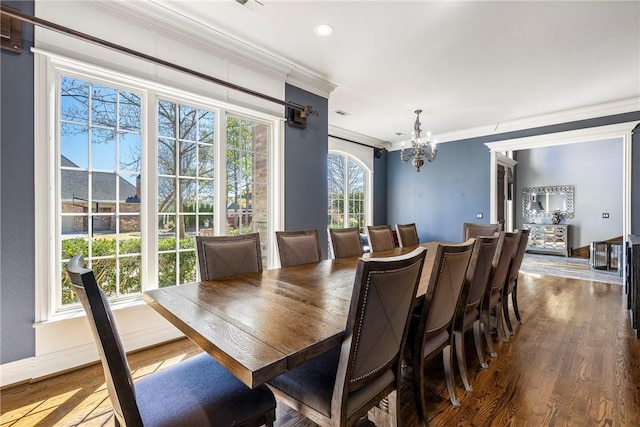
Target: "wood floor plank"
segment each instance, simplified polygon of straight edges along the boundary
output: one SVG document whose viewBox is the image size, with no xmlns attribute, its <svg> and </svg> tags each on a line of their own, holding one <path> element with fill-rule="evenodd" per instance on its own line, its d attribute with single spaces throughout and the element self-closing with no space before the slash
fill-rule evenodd
<svg viewBox="0 0 640 427">
<path fill-rule="evenodd" d="M 459 408 L 451 407 L 445 384 L 442 362 L 439 357 L 429 363 L 425 380 L 428 394 L 427 409 L 431 426 L 640 426 L 640 340 L 635 339 L 621 286 L 617 285 L 530 273 L 520 275 L 518 294 L 523 324 L 517 324 L 511 311 L 512 320 L 516 333 L 508 343 L 493 342 L 499 357 L 488 358 L 489 368 L 481 369 L 475 351 L 472 334 L 465 335 L 470 379 L 474 390 L 466 393 L 456 369 L 456 392 L 461 404 Z M 0 427 L 35 426 L 113 426 L 113 419 L 100 365 L 94 365 L 59 376 L 28 384 L 1 389 Z M 134 379 L 149 374 L 200 352 L 199 347 L 184 339 L 129 355 Z M 403 387 L 401 392 L 402 426 L 413 427 L 419 425 L 414 403 L 410 367 L 403 370 Z M 315 424 L 282 405 L 278 405 L 276 426 L 291 427 L 311 427 Z"/>
</svg>

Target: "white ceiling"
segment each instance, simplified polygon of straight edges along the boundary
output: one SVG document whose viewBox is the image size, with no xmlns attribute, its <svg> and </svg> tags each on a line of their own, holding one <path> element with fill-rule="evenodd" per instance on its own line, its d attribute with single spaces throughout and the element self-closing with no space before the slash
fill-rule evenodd
<svg viewBox="0 0 640 427">
<path fill-rule="evenodd" d="M 640 97 L 640 2 L 636 1 L 535 1 L 488 2 L 484 1 L 283 1 L 261 0 L 262 6 L 251 0 L 244 6 L 235 1 L 180 1 L 150 0 L 156 5 L 168 9 L 257 48 L 306 72 L 337 85 L 329 97 L 329 123 L 332 128 L 342 129 L 380 141 L 395 142 L 408 139 L 415 119 L 414 109 L 422 109 L 422 130 L 429 130 L 436 136 L 535 116 Z M 320 38 L 312 32 L 315 24 L 332 24 L 334 31 L 330 37 Z M 336 109 L 351 113 L 346 117 L 336 114 Z"/>
</svg>

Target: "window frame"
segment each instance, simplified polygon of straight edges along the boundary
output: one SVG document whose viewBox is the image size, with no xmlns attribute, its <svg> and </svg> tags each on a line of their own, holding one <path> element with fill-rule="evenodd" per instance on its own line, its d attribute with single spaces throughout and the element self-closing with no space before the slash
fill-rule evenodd
<svg viewBox="0 0 640 427">
<path fill-rule="evenodd" d="M 268 189 L 269 205 L 267 267 L 275 264 L 275 245 L 270 237 L 274 230 L 282 227 L 283 161 L 282 136 L 283 119 L 260 111 L 234 105 L 187 91 L 34 48 L 35 58 L 35 185 L 34 189 L 35 225 L 35 257 L 36 271 L 36 304 L 35 323 L 56 321 L 81 316 L 85 314 L 79 304 L 62 305 L 60 279 L 61 272 L 60 253 L 61 219 L 59 214 L 60 192 L 60 153 L 58 146 L 60 135 L 60 80 L 63 75 L 137 93 L 141 95 L 141 167 L 142 183 L 140 191 L 141 271 L 142 291 L 158 288 L 158 263 L 157 200 L 158 194 L 157 143 L 157 106 L 160 99 L 209 110 L 215 114 L 214 181 L 214 234 L 225 234 L 226 208 L 226 116 L 231 115 L 269 126 L 268 137 Z M 109 299 L 114 310 L 129 306 L 143 304 L 141 292 Z"/>
</svg>

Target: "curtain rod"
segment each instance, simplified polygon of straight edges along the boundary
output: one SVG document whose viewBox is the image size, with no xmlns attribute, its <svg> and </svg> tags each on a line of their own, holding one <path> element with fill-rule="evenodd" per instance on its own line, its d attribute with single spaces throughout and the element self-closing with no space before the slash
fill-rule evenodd
<svg viewBox="0 0 640 427">
<path fill-rule="evenodd" d="M 90 35 L 25 13 L 16 9 L 10 9 L 2 8 L 1 13 L 28 23 L 71 36 L 96 44 L 133 56 L 176 70 L 192 75 L 216 84 L 281 105 L 300 111 L 308 115 L 312 111 L 311 106 L 304 106 L 294 103 L 282 100 L 223 80 L 152 56 Z"/>
</svg>

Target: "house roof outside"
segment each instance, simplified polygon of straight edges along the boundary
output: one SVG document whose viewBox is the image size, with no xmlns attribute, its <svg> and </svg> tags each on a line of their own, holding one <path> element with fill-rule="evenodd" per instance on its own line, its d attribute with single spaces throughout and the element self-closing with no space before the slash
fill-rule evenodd
<svg viewBox="0 0 640 427">
<path fill-rule="evenodd" d="M 136 187 L 123 178 L 112 172 L 92 172 L 92 201 L 97 202 L 116 202 L 116 183 L 118 183 L 120 190 L 120 196 L 118 200 L 121 202 L 139 203 L 139 197 L 136 193 Z M 74 200 L 72 199 L 88 200 L 88 171 L 83 170 L 61 169 L 61 196 L 62 200 Z M 61 166 L 78 168 L 79 166 L 64 156 L 61 156 Z"/>
</svg>

